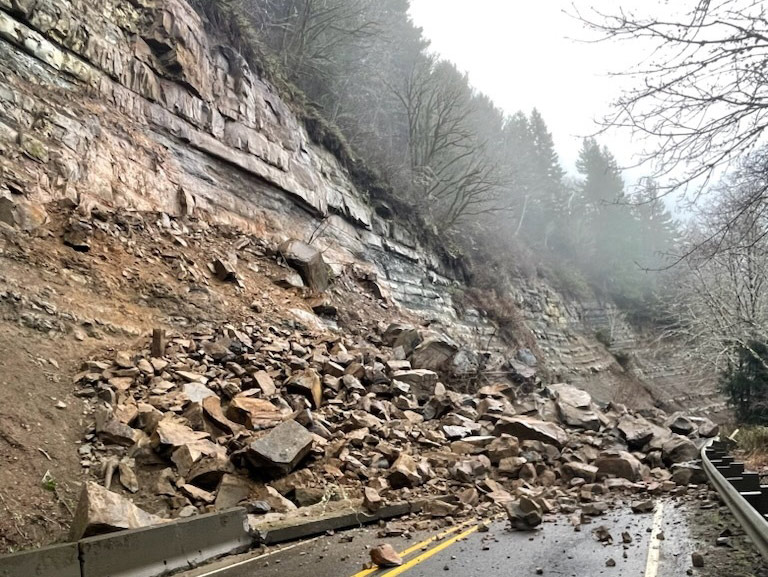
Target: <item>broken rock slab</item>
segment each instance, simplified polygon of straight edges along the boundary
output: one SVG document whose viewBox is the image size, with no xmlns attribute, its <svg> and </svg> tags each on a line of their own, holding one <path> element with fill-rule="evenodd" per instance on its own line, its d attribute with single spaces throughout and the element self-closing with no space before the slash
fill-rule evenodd
<svg viewBox="0 0 768 577">
<path fill-rule="evenodd" d="M 678 434 L 686 436 L 697 430 L 697 426 L 691 419 L 680 413 L 675 413 L 664 423 L 672 432 Z"/>
<path fill-rule="evenodd" d="M 231 420 L 252 430 L 259 430 L 273 427 L 279 424 L 283 419 L 283 415 L 280 410 L 276 407 L 268 400 L 238 395 L 231 401 L 227 411 L 227 415 Z"/>
<path fill-rule="evenodd" d="M 418 345 L 422 339 L 421 335 L 416 327 L 412 325 L 399 323 L 391 323 L 382 335 L 383 342 L 394 349 L 401 347 L 406 354 L 410 354 Z"/>
<path fill-rule="evenodd" d="M 591 396 L 585 391 L 573 386 L 565 384 L 555 384 L 547 386 L 547 388 L 557 401 L 571 406 L 576 408 L 585 409 L 589 409 L 592 401 Z"/>
<path fill-rule="evenodd" d="M 430 333 L 424 339 L 412 352 L 409 359 L 413 368 L 426 369 L 436 371 L 446 368 L 449 363 L 458 352 L 459 348 L 455 342 L 445 335 L 437 333 Z"/>
<path fill-rule="evenodd" d="M 69 535 L 70 541 L 76 541 L 82 538 L 127 529 L 134 529 L 153 525 L 164 522 L 164 520 L 137 507 L 129 500 L 93 482 L 86 482 L 83 487 Z"/>
<path fill-rule="evenodd" d="M 498 420 L 494 429 L 494 435 L 500 436 L 504 433 L 517 437 L 519 441 L 529 440 L 538 441 L 555 446 L 560 449 L 564 446 L 568 439 L 567 433 L 560 427 L 553 423 L 525 417 L 503 417 Z"/>
<path fill-rule="evenodd" d="M 573 428 L 582 429 L 593 431 L 599 431 L 601 423 L 600 419 L 596 412 L 586 409 L 576 407 L 558 400 L 556 404 L 561 421 L 565 424 Z"/>
<path fill-rule="evenodd" d="M 304 395 L 310 400 L 312 407 L 316 409 L 322 405 L 323 399 L 322 382 L 320 377 L 314 369 L 309 368 L 293 375 L 286 384 L 288 391 L 295 392 Z"/>
<path fill-rule="evenodd" d="M 207 440 L 210 436 L 207 432 L 196 431 L 189 427 L 170 418 L 165 418 L 158 423 L 150 439 L 151 446 L 159 452 L 172 452 L 176 449 L 185 445 L 194 444 L 203 440 Z"/>
<path fill-rule="evenodd" d="M 650 441 L 654 436 L 654 429 L 652 424 L 643 418 L 630 415 L 623 415 L 619 421 L 617 427 L 619 431 L 625 438 L 627 445 L 630 449 L 640 449 Z"/>
<path fill-rule="evenodd" d="M 242 502 L 248 499 L 252 491 L 252 482 L 248 479 L 244 477 L 227 473 L 221 477 L 216 494 L 215 504 L 214 505 L 216 510 L 222 510 L 237 506 Z"/>
<path fill-rule="evenodd" d="M 384 503 L 383 499 L 378 492 L 374 488 L 370 487 L 364 487 L 363 492 L 363 505 L 367 510 L 374 512 L 381 508 Z"/>
<path fill-rule="evenodd" d="M 297 270 L 308 287 L 316 291 L 321 292 L 325 291 L 329 284 L 329 267 L 325 262 L 321 252 L 314 247 L 298 239 L 289 239 L 279 246 L 279 252 L 290 266 Z"/>
<path fill-rule="evenodd" d="M 257 472 L 263 472 L 270 476 L 282 476 L 292 471 L 310 451 L 313 445 L 314 437 L 307 429 L 294 421 L 290 420 L 278 425 L 267 434 L 249 444 L 245 453 L 247 459 Z"/>
<path fill-rule="evenodd" d="M 399 489 L 405 487 L 412 487 L 423 484 L 424 480 L 418 470 L 417 462 L 409 455 L 405 453 L 401 453 L 390 468 L 387 475 L 387 479 L 390 485 L 394 489 Z"/>
</svg>

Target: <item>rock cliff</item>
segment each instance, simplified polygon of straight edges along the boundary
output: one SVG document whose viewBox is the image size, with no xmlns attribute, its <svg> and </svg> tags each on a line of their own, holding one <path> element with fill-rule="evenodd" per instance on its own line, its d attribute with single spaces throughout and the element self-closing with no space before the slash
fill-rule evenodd
<svg viewBox="0 0 768 577">
<path fill-rule="evenodd" d="M 320 247 L 337 273 L 350 264 L 367 271 L 396 302 L 436 323 L 458 340 L 490 343 L 501 348 L 493 323 L 472 307 L 458 314 L 451 295 L 462 287 L 463 274 L 454 261 L 425 247 L 418 234 L 398 221 L 385 207 L 372 205 L 365 192 L 357 189 L 335 156 L 314 142 L 288 103 L 226 41 L 208 32 L 199 14 L 183 0 L 0 0 L 0 198 L 0 218 L 30 230 L 46 220 L 44 203 L 68 197 L 81 207 L 97 206 L 163 212 L 177 216 L 194 214 L 264 235 L 301 238 Z M 638 382 L 625 376 L 613 355 L 593 337 L 611 308 L 569 301 L 542 282 L 516 288 L 517 301 L 552 377 L 580 383 L 607 401 L 617 395 L 617 379 L 631 389 Z M 645 375 L 670 380 L 670 371 L 659 370 L 659 361 L 645 350 Z M 625 323 L 618 327 L 628 347 L 636 346 L 636 337 Z M 650 394 L 640 388 L 637 404 L 650 404 Z M 673 383 L 687 382 L 685 373 L 671 379 Z"/>
</svg>

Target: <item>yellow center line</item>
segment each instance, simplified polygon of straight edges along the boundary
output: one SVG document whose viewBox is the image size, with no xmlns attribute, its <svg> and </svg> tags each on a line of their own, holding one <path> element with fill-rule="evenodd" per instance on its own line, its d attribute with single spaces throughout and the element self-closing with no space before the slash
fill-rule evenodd
<svg viewBox="0 0 768 577">
<path fill-rule="evenodd" d="M 452 527 L 436 535 L 434 535 L 398 553 L 399 557 L 404 557 L 427 546 L 433 542 L 438 541 L 449 535 L 474 522 L 475 522 L 474 518 Z M 381 567 L 374 567 L 361 571 L 353 575 L 352 577 L 364 577 L 379 570 Z"/>
<path fill-rule="evenodd" d="M 416 551 L 423 549 L 435 541 L 439 541 L 451 534 L 456 532 L 469 525 L 478 521 L 475 519 L 470 519 L 430 537 L 398 553 L 399 557 L 405 557 Z M 352 577 L 365 577 L 382 569 L 379 567 L 375 566 L 371 568 L 363 570 L 353 575 Z M 488 521 L 494 521 L 502 517 L 503 513 L 489 517 Z M 477 529 L 479 525 L 476 525 L 473 530 Z M 451 541 L 452 544 L 456 539 Z"/>
<path fill-rule="evenodd" d="M 445 541 L 402 565 L 380 575 L 380 577 L 394 577 L 408 570 L 441 551 L 450 546 L 457 541 L 468 536 L 478 530 L 479 525 L 474 525 L 474 526 L 459 534 Z"/>
<path fill-rule="evenodd" d="M 644 577 L 656 577 L 658 572 L 659 565 L 660 551 L 662 541 L 658 537 L 661 531 L 663 515 L 663 502 L 659 501 L 653 518 L 646 568 Z"/>
</svg>

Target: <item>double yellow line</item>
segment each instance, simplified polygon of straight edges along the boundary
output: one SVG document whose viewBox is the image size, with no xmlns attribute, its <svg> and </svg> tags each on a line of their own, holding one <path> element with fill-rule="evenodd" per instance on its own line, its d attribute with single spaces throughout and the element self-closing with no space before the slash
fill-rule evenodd
<svg viewBox="0 0 768 577">
<path fill-rule="evenodd" d="M 454 543 L 470 535 L 479 529 L 479 524 L 476 524 L 469 528 L 449 539 L 444 541 L 401 565 L 383 573 L 378 574 L 376 577 L 394 577 L 406 571 L 450 546 Z M 424 549 L 436 541 L 440 541 L 451 534 L 455 533 L 476 522 L 476 520 L 469 520 L 450 528 L 421 542 L 414 545 L 399 553 L 400 557 L 404 558 L 418 550 Z M 364 577 L 380 570 L 378 566 L 355 573 L 352 577 Z M 497 515 L 490 518 L 489 521 L 497 519 L 502 515 Z"/>
</svg>

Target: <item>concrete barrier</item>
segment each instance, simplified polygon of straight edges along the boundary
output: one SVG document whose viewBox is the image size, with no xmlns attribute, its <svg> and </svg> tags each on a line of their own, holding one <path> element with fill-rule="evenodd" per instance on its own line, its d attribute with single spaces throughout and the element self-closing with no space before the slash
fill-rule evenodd
<svg viewBox="0 0 768 577">
<path fill-rule="evenodd" d="M 238 508 L 222 512 L 203 515 L 150 527 L 83 539 L 79 542 L 81 577 L 155 577 L 184 568 L 190 568 L 210 559 L 231 553 L 247 550 L 253 543 L 248 533 L 246 510 Z"/>
<path fill-rule="evenodd" d="M 78 543 L 68 543 L 4 556 L 0 556 L 0 577 L 81 577 Z"/>
</svg>

